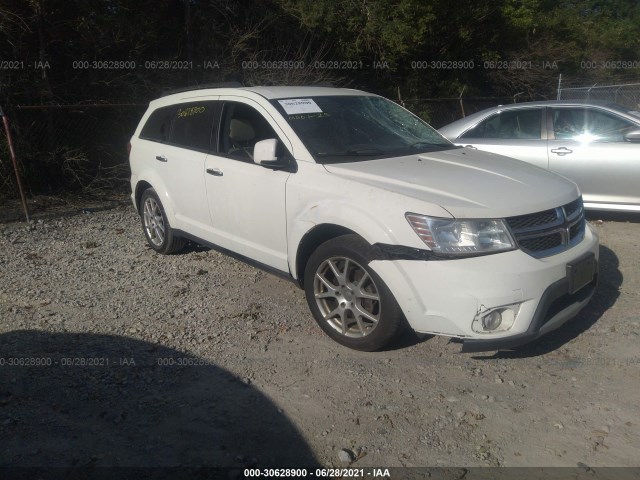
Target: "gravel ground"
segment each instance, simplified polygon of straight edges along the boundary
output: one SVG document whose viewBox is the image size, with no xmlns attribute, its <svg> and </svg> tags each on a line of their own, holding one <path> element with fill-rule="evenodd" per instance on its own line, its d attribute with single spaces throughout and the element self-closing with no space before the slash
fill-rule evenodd
<svg viewBox="0 0 640 480">
<path fill-rule="evenodd" d="M 301 290 L 294 285 L 211 250 L 191 244 L 184 253 L 161 257 L 147 247 L 133 207 L 122 201 L 80 206 L 39 211 L 32 223 L 0 223 L 0 438 L 0 466 L 203 465 L 227 466 L 320 464 L 326 466 L 637 466 L 640 441 L 638 395 L 640 388 L 640 268 L 638 215 L 592 220 L 601 235 L 601 276 L 598 291 L 589 307 L 577 318 L 546 338 L 512 353 L 459 354 L 460 345 L 439 337 L 419 337 L 408 332 L 390 350 L 374 353 L 353 352 L 329 340 L 314 323 Z"/>
</svg>

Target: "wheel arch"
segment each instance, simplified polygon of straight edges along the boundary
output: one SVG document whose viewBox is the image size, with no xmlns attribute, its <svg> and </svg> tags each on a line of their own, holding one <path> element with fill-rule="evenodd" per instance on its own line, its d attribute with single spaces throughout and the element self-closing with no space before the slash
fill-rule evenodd
<svg viewBox="0 0 640 480">
<path fill-rule="evenodd" d="M 173 203 L 165 184 L 160 177 L 155 172 L 149 171 L 145 171 L 144 174 L 140 176 L 135 188 L 135 207 L 139 214 L 140 212 L 140 202 L 144 191 L 150 188 L 154 189 L 159 198 L 162 203 L 162 206 L 171 225 L 176 225 L 175 212 Z"/>
<path fill-rule="evenodd" d="M 136 184 L 135 193 L 135 207 L 139 214 L 140 212 L 140 205 L 143 193 L 148 189 L 153 188 L 151 184 L 145 180 L 141 180 Z"/>
<path fill-rule="evenodd" d="M 290 273 L 301 287 L 304 287 L 304 272 L 308 259 L 317 247 L 328 240 L 343 235 L 354 234 L 363 239 L 367 244 L 372 245 L 378 242 L 395 244 L 397 242 L 393 234 L 394 230 L 398 230 L 395 225 L 388 225 L 383 222 L 381 216 L 372 215 L 368 210 L 357 207 L 342 200 L 323 201 L 311 202 L 288 223 L 288 245 Z"/>
<path fill-rule="evenodd" d="M 306 233 L 302 238 L 298 245 L 295 265 L 296 281 L 302 289 L 304 286 L 304 272 L 308 261 L 313 252 L 323 243 L 329 240 L 343 235 L 354 234 L 362 236 L 352 230 L 340 225 L 326 223 L 317 225 Z"/>
</svg>

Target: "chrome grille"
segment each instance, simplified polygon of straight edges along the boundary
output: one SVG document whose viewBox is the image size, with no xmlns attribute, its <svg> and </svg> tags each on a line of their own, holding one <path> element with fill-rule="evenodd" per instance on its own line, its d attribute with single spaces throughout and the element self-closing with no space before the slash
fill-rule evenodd
<svg viewBox="0 0 640 480">
<path fill-rule="evenodd" d="M 506 220 L 520 248 L 527 253 L 535 257 L 543 257 L 559 253 L 570 248 L 581 241 L 584 236 L 585 228 L 585 219 L 582 199 L 581 197 L 570 203 L 556 208 L 535 213 L 506 218 Z"/>
</svg>

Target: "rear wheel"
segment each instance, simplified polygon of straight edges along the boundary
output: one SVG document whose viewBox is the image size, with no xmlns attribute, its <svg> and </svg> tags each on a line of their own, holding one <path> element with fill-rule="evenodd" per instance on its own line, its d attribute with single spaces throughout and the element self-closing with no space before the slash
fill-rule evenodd
<svg viewBox="0 0 640 480">
<path fill-rule="evenodd" d="M 373 248 L 358 235 L 346 235 L 326 241 L 311 255 L 305 270 L 305 291 L 308 304 L 317 322 L 324 331 L 338 343 L 357 350 L 370 351 L 377 350 L 385 346 L 400 330 L 404 323 L 403 314 L 391 292 L 382 280 L 369 266 Z"/>
<path fill-rule="evenodd" d="M 158 196 L 154 189 L 148 188 L 142 195 L 140 205 L 140 212 L 143 230 L 149 246 L 157 252 L 164 254 L 168 254 L 176 252 L 182 249 L 186 245 L 186 240 L 178 236 L 176 236 L 167 219 L 166 214 Z"/>
</svg>

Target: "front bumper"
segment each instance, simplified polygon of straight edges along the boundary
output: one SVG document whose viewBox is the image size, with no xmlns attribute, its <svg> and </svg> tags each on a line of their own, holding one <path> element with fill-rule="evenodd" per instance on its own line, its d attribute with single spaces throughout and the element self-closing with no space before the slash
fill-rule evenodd
<svg viewBox="0 0 640 480">
<path fill-rule="evenodd" d="M 574 293 L 570 293 L 570 282 L 567 272 L 567 265 L 589 255 L 598 261 L 598 238 L 593 229 L 587 225 L 583 241 L 566 251 L 549 257 L 535 258 L 519 250 L 486 256 L 452 260 L 375 260 L 369 264 L 385 281 L 401 307 L 411 327 L 418 332 L 456 337 L 463 341 L 462 352 L 475 352 L 507 349 L 527 343 L 557 328 L 576 315 L 586 306 L 595 291 L 597 272 L 589 283 Z M 473 319 L 478 315 L 495 307 L 518 304 L 519 310 L 513 324 L 507 331 L 477 332 L 472 329 Z"/>
<path fill-rule="evenodd" d="M 522 333 L 507 337 L 492 339 L 464 339 L 461 353 L 468 353 L 501 350 L 506 350 L 526 344 L 559 327 L 567 321 L 574 317 L 587 305 L 594 293 L 597 285 L 597 273 L 592 282 L 573 294 L 569 294 L 569 282 L 567 278 L 559 280 L 547 288 L 543 294 L 527 331 Z"/>
</svg>

